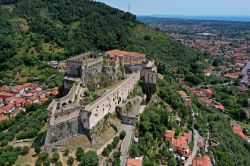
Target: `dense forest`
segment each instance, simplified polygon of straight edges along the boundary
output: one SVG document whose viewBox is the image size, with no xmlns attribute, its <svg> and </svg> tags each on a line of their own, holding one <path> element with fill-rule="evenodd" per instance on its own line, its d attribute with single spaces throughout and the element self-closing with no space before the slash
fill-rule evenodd
<svg viewBox="0 0 250 166">
<path fill-rule="evenodd" d="M 0 72 L 0 79 L 5 78 L 3 81 L 8 83 L 8 79 L 15 77 L 15 73 L 19 72 L 23 75 L 27 74 L 24 69 L 31 68 L 37 70 L 43 70 L 47 64 L 41 62 L 52 60 L 62 60 L 66 59 L 70 56 L 76 55 L 83 52 L 95 50 L 106 51 L 112 49 L 119 49 L 142 52 L 153 58 L 157 57 L 165 58 L 168 63 L 174 66 L 174 61 L 181 63 L 179 59 L 191 62 L 198 57 L 189 56 L 192 54 L 197 55 L 197 53 L 167 38 L 160 33 L 146 27 L 141 23 L 137 21 L 135 16 L 129 13 L 121 12 L 120 10 L 111 8 L 105 4 L 86 0 L 29 0 L 1 0 L 0 15 Z M 32 77 L 41 77 L 44 73 L 38 72 L 34 72 Z M 40 79 L 40 82 L 44 81 L 44 77 Z"/>
</svg>

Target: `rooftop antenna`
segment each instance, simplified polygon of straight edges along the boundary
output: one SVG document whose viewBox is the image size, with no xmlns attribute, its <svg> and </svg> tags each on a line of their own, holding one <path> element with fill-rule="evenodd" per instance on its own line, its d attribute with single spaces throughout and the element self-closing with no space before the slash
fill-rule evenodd
<svg viewBox="0 0 250 166">
<path fill-rule="evenodd" d="M 128 11 L 130 14 L 130 2 L 128 5 Z"/>
</svg>

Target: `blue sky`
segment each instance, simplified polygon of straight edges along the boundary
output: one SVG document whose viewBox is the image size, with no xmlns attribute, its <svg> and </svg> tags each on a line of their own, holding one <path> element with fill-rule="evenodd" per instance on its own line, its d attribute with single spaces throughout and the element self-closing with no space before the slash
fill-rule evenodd
<svg viewBox="0 0 250 166">
<path fill-rule="evenodd" d="M 131 13 L 138 15 L 151 15 L 155 14 L 174 15 L 200 16 L 250 16 L 250 0 L 97 0 L 105 3 L 113 7 L 118 8 L 122 10 L 128 11 L 128 4 L 131 4 Z"/>
</svg>

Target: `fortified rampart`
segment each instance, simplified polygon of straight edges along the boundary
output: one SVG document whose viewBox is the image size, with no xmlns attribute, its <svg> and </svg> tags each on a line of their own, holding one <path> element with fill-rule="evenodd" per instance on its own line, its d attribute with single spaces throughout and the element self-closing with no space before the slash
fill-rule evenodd
<svg viewBox="0 0 250 166">
<path fill-rule="evenodd" d="M 107 91 L 95 101 L 88 105 L 84 105 L 80 102 L 84 97 L 85 86 L 91 83 L 91 79 L 95 79 L 100 72 L 105 72 L 109 75 L 121 72 L 118 60 L 110 66 L 103 67 L 103 58 L 95 53 L 87 53 L 68 59 L 67 64 L 68 65 L 67 72 L 67 77 L 64 78 L 64 86 L 66 94 L 64 97 L 52 101 L 48 108 L 50 120 L 45 142 L 45 147 L 52 145 L 57 145 L 62 143 L 69 138 L 76 135 L 84 133 L 88 135 L 91 140 L 96 133 L 92 133 L 99 130 L 95 126 L 101 126 L 104 121 L 105 117 L 116 112 L 116 109 L 126 103 L 129 94 L 137 84 L 140 78 L 144 78 L 145 82 L 151 85 L 156 84 L 156 71 L 153 63 L 149 62 L 146 66 L 140 65 L 144 68 L 141 70 L 136 70 L 131 74 L 127 75 L 125 79 L 111 89 Z M 132 122 L 128 117 L 128 123 L 135 123 L 137 119 L 132 119 Z M 116 80 L 119 74 L 114 76 L 112 79 Z"/>
<path fill-rule="evenodd" d="M 46 144 L 48 145 L 59 140 L 63 140 L 81 133 L 81 131 L 85 130 L 89 131 L 93 129 L 100 121 L 102 121 L 107 114 L 114 114 L 118 105 L 125 102 L 129 94 L 137 83 L 140 78 L 140 72 L 138 72 L 130 75 L 118 85 L 104 94 L 94 102 L 86 106 L 78 106 L 70 105 L 64 108 L 63 106 L 57 110 L 55 107 L 57 105 L 61 106 L 61 102 L 55 101 L 59 103 L 52 102 L 49 108 L 55 109 L 52 113 L 50 119 L 49 127 L 46 138 Z M 67 124 L 71 128 L 67 128 Z M 78 88 L 73 88 L 76 89 Z"/>
<path fill-rule="evenodd" d="M 84 126 L 84 128 L 89 130 L 90 129 L 96 125 L 100 120 L 104 118 L 104 116 L 108 114 L 109 113 L 114 113 L 118 105 L 125 102 L 126 101 L 129 94 L 133 89 L 139 80 L 140 78 L 140 72 L 138 72 L 132 74 L 120 84 L 116 87 L 102 96 L 102 97 L 98 99 L 93 103 L 87 106 L 86 106 L 84 110 L 81 110 L 82 114 L 81 113 L 82 122 Z"/>
</svg>

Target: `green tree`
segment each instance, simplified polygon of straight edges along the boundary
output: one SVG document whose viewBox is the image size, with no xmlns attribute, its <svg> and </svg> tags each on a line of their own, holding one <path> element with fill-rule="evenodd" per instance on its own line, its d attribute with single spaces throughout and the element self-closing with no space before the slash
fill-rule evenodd
<svg viewBox="0 0 250 166">
<path fill-rule="evenodd" d="M 77 162 L 78 160 L 79 162 L 84 155 L 84 150 L 80 147 L 78 147 L 75 154 Z"/>
<path fill-rule="evenodd" d="M 41 152 L 41 148 L 39 147 L 35 147 L 34 151 L 35 151 L 36 154 L 39 154 Z"/>
<path fill-rule="evenodd" d="M 65 150 L 63 155 L 66 156 L 68 156 L 69 152 L 69 150 L 67 149 Z"/>
<path fill-rule="evenodd" d="M 24 146 L 22 149 L 21 155 L 22 154 L 23 155 L 27 155 L 29 152 L 30 148 L 28 146 Z"/>
<path fill-rule="evenodd" d="M 51 160 L 52 163 L 56 163 L 59 159 L 60 158 L 58 153 L 56 152 L 54 153 L 53 154 Z"/>
<path fill-rule="evenodd" d="M 72 166 L 74 162 L 74 158 L 71 156 L 69 156 L 67 162 L 68 166 Z"/>
<path fill-rule="evenodd" d="M 99 164 L 99 159 L 96 153 L 92 151 L 88 151 L 82 158 L 80 162 L 80 166 L 98 166 Z"/>
</svg>

